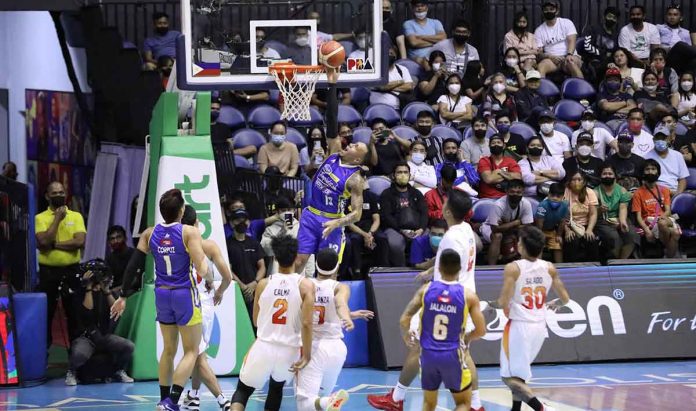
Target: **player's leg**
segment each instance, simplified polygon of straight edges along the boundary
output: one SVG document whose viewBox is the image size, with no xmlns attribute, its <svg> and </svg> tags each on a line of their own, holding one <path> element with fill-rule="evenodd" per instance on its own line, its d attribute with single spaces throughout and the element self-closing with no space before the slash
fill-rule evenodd
<svg viewBox="0 0 696 411">
<path fill-rule="evenodd" d="M 271 344 L 259 340 L 255 340 L 244 359 L 240 372 L 239 379 L 236 389 L 231 401 L 232 405 L 231 410 L 236 411 L 244 411 L 249 398 L 253 394 L 256 389 L 262 388 L 265 383 L 271 374 L 272 369 L 276 354 Z"/>
<path fill-rule="evenodd" d="M 479 389 L 479 380 L 478 375 L 477 368 L 469 350 L 467 348 L 466 352 L 465 357 L 466 366 L 470 372 L 471 380 L 471 388 L 470 392 L 471 402 L 471 408 L 475 410 L 479 410 L 483 409 L 482 403 L 480 398 Z"/>
<path fill-rule="evenodd" d="M 196 366 L 200 379 L 213 395 L 216 399 L 221 409 L 225 410 L 229 410 L 231 403 L 223 394 L 221 388 L 213 370 L 212 369 L 209 364 L 206 352 L 199 355 L 197 367 Z"/>
<path fill-rule="evenodd" d="M 501 346 L 501 376 L 503 381 L 511 390 L 514 398 L 526 403 L 536 411 L 543 410 L 543 404 L 535 397 L 533 391 L 525 382 L 532 378 L 531 364 L 539 352 L 547 334 L 545 323 L 533 324 L 516 321 L 508 321 L 504 331 Z"/>
<path fill-rule="evenodd" d="M 436 390 L 433 391 L 429 390 L 423 390 L 423 411 L 433 411 L 436 409 L 438 400 L 438 391 Z"/>
<path fill-rule="evenodd" d="M 171 393 L 172 378 L 174 367 L 174 357 L 175 357 L 178 345 L 178 330 L 176 324 L 168 324 L 160 323 L 160 328 L 163 340 L 163 348 L 159 362 L 158 374 L 160 390 L 161 404 L 166 401 L 167 401 Z"/>
<path fill-rule="evenodd" d="M 425 411 L 432 411 L 436 409 L 438 397 L 438 390 L 440 386 L 448 376 L 447 371 L 448 365 L 453 359 L 449 351 L 442 351 L 422 350 L 419 358 L 421 365 L 421 385 L 423 392 L 423 405 L 422 409 Z"/>
<path fill-rule="evenodd" d="M 308 365 L 298 373 L 295 385 L 295 391 L 297 407 L 297 411 L 308 411 L 321 410 L 321 408 L 317 408 L 315 404 L 319 399 L 319 391 L 321 387 L 322 372 L 323 368 L 317 354 L 313 346 L 312 358 Z"/>
<path fill-rule="evenodd" d="M 179 363 L 174 370 L 172 381 L 173 383 L 170 395 L 171 400 L 174 404 L 178 403 L 184 387 L 190 377 L 197 360 L 198 354 L 198 349 L 201 337 L 201 323 L 198 324 L 178 326 L 178 330 L 181 337 L 183 349 L 183 356 Z"/>
<path fill-rule="evenodd" d="M 290 370 L 292 366 L 300 357 L 300 349 L 294 347 L 274 346 L 275 353 L 275 357 L 271 367 L 270 380 L 264 410 L 272 411 L 276 411 L 280 409 L 283 396 L 283 388 L 286 382 L 291 382 L 294 376 L 293 372 Z"/>
<path fill-rule="evenodd" d="M 455 403 L 455 411 L 469 411 L 471 408 L 471 393 L 472 391 L 470 387 L 464 390 L 457 392 L 451 392 Z"/>
<path fill-rule="evenodd" d="M 333 411 L 338 410 L 348 401 L 349 395 L 347 391 L 343 390 L 333 391 L 345 361 L 347 354 L 347 348 L 342 340 L 321 340 L 318 348 L 325 358 L 323 362 L 323 376 L 321 380 L 321 393 L 322 397 L 316 400 L 315 405 L 320 406 L 317 409 Z"/>
<path fill-rule="evenodd" d="M 191 376 L 191 388 L 184 397 L 183 404 L 183 409 L 194 411 L 200 409 L 200 400 L 201 374 L 204 372 L 203 367 L 207 368 L 207 373 L 203 381 L 216 398 L 220 395 L 219 385 L 207 361 L 207 356 L 206 351 L 208 348 L 214 317 L 215 308 L 211 297 L 201 293 L 202 336 L 199 348 L 199 354 Z M 210 379 L 211 374 L 213 378 L 212 382 Z M 220 404 L 225 404 L 226 400 Z M 217 387 L 217 392 L 214 388 Z"/>
<path fill-rule="evenodd" d="M 508 377 L 506 378 L 502 378 L 503 382 L 510 388 L 513 396 L 513 402 L 516 398 L 530 406 L 534 411 L 540 411 L 544 410 L 544 406 L 536 397 L 525 381 L 517 377 Z M 514 407 L 516 404 L 512 403 Z"/>
<path fill-rule="evenodd" d="M 305 209 L 301 215 L 297 238 L 298 242 L 298 254 L 296 260 L 296 272 L 300 273 L 304 271 L 308 259 L 310 255 L 316 253 L 320 241 L 322 236 L 323 227 L 323 221 L 321 217 Z"/>
<path fill-rule="evenodd" d="M 439 367 L 441 371 L 442 380 L 444 387 L 450 390 L 456 405 L 456 410 L 461 410 L 470 411 L 470 409 L 478 409 L 473 406 L 471 397 L 472 377 L 472 373 L 466 364 L 470 358 L 465 347 L 461 347 L 457 350 L 438 353 L 440 357 L 439 363 Z"/>
</svg>

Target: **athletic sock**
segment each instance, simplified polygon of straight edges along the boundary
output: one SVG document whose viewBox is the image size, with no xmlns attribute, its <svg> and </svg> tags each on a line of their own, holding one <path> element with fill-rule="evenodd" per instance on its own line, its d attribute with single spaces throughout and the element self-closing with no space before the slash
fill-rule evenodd
<svg viewBox="0 0 696 411">
<path fill-rule="evenodd" d="M 513 401 L 513 405 L 511 409 L 511 411 L 521 411 L 521 409 L 522 401 Z"/>
<path fill-rule="evenodd" d="M 161 401 L 163 401 L 167 398 L 169 397 L 171 388 L 170 386 L 164 386 L 160 385 L 160 395 Z"/>
<path fill-rule="evenodd" d="M 330 397 L 323 397 L 319 399 L 319 403 L 320 407 L 322 410 L 326 410 L 330 404 Z"/>
<path fill-rule="evenodd" d="M 199 396 L 199 390 L 197 389 L 193 389 L 188 391 L 190 392 L 188 393 L 191 398 L 198 398 Z"/>
<path fill-rule="evenodd" d="M 471 408 L 476 409 L 478 409 L 482 407 L 482 406 L 479 394 L 479 390 L 472 390 L 471 401 Z"/>
<path fill-rule="evenodd" d="M 408 387 L 403 385 L 402 385 L 399 381 L 395 387 L 394 387 L 392 395 L 393 400 L 397 402 L 402 401 L 406 398 L 405 397 Z"/>
<path fill-rule="evenodd" d="M 227 398 L 221 393 L 217 398 L 217 401 L 219 405 L 223 405 L 227 402 Z"/>
<path fill-rule="evenodd" d="M 543 411 L 544 407 L 542 403 L 535 397 L 533 397 L 526 403 L 535 411 Z"/>
<path fill-rule="evenodd" d="M 178 385 L 173 385 L 171 390 L 170 397 L 171 399 L 174 404 L 178 404 L 180 398 L 183 391 L 183 387 Z"/>
</svg>

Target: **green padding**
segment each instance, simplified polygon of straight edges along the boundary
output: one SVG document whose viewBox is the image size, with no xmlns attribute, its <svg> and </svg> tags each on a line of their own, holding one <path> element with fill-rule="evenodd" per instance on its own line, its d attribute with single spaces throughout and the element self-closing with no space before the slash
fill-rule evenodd
<svg viewBox="0 0 696 411">
<path fill-rule="evenodd" d="M 206 160 L 214 160 L 210 136 L 182 136 L 180 137 L 170 137 L 163 139 L 161 147 L 161 156 L 171 156 L 188 158 Z"/>
<path fill-rule="evenodd" d="M 243 364 L 243 360 L 248 350 L 254 341 L 255 337 L 249 315 L 247 314 L 247 310 L 241 290 L 237 284 L 234 282 L 232 286 L 235 288 L 235 295 L 236 331 L 236 344 L 237 348 L 236 359 L 236 365 L 233 372 L 234 375 L 238 375 Z"/>
</svg>

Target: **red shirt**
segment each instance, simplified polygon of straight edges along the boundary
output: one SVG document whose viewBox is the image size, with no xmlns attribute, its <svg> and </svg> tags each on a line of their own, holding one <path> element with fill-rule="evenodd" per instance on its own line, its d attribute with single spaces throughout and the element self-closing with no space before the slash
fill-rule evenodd
<svg viewBox="0 0 696 411">
<path fill-rule="evenodd" d="M 501 161 L 497 164 L 494 164 L 492 157 L 485 157 L 481 158 L 478 164 L 478 171 L 479 175 L 483 176 L 484 171 L 493 171 L 499 169 L 505 170 L 509 172 L 521 173 L 521 170 L 517 162 L 513 159 L 507 156 L 503 156 Z M 493 185 L 485 183 L 483 177 L 482 177 L 479 185 L 479 198 L 502 198 L 506 193 L 501 189 L 499 184 Z"/>
<path fill-rule="evenodd" d="M 443 219 L 443 205 L 447 198 L 446 192 L 442 191 L 441 187 L 437 187 L 432 189 L 425 194 L 425 201 L 427 205 L 428 211 L 428 216 L 429 222 L 439 219 Z"/>
</svg>

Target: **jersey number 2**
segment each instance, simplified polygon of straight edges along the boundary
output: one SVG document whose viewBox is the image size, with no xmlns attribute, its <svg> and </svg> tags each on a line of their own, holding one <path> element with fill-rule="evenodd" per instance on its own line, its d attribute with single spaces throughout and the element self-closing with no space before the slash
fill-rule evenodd
<svg viewBox="0 0 696 411">
<path fill-rule="evenodd" d="M 433 337 L 435 340 L 442 341 L 447 338 L 448 330 L 449 317 L 443 314 L 439 314 L 434 317 L 433 332 Z"/>
<path fill-rule="evenodd" d="M 279 324 L 284 325 L 287 321 L 287 317 L 286 315 L 288 304 L 286 299 L 278 299 L 274 301 L 273 307 L 278 309 L 272 314 L 272 324 Z"/>
<path fill-rule="evenodd" d="M 540 309 L 544 306 L 546 299 L 546 288 L 542 286 L 539 286 L 533 289 L 530 287 L 525 287 L 521 289 L 521 293 L 524 298 L 525 302 L 523 306 L 528 309 Z"/>
</svg>

